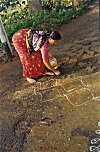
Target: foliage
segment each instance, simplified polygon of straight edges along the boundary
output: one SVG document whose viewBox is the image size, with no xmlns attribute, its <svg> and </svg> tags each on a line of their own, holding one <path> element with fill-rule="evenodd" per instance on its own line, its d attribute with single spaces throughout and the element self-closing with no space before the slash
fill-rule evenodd
<svg viewBox="0 0 100 152">
<path fill-rule="evenodd" d="M 21 5 L 18 0 L 1 0 L 0 3 L 0 11 L 8 12 L 7 11 L 9 7 L 13 7 L 11 8 L 16 7 L 16 5 L 20 7 L 21 7 Z"/>
<path fill-rule="evenodd" d="M 64 4 L 63 6 L 63 2 L 58 12 L 57 7 L 53 8 L 50 12 L 43 11 L 37 12 L 39 13 L 34 13 L 30 15 L 29 14 L 29 10 L 27 4 L 26 7 L 20 10 L 16 9 L 14 5 L 14 11 L 9 11 L 6 13 L 1 13 L 2 18 L 7 34 L 10 41 L 12 41 L 11 40 L 13 33 L 20 29 L 24 28 L 31 27 L 35 29 L 44 30 L 57 29 L 60 25 L 64 23 L 68 23 L 70 20 L 70 19 L 75 17 L 85 12 L 87 9 L 90 2 L 90 0 L 85 0 L 82 4 L 75 6 L 77 7 L 72 7 L 66 8 Z M 15 2 L 15 0 L 13 0 L 11 1 Z M 58 0 L 55 0 L 55 4 L 56 2 Z M 65 2 L 64 0 L 62 1 Z M 46 3 L 46 0 L 45 1 Z"/>
<path fill-rule="evenodd" d="M 56 9 L 56 11 L 59 11 L 59 9 L 62 9 L 66 7 L 66 4 L 69 4 L 71 2 L 67 0 L 41 0 L 43 8 L 48 11 L 51 11 L 52 9 Z"/>
</svg>

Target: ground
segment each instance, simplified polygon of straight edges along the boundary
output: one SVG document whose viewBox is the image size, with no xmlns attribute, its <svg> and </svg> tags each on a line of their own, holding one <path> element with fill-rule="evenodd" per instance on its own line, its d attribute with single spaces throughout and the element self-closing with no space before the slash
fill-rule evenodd
<svg viewBox="0 0 100 152">
<path fill-rule="evenodd" d="M 99 42 L 100 38 L 99 31 L 99 5 L 98 1 L 94 1 L 89 7 L 88 11 L 84 14 L 75 19 L 71 20 L 68 24 L 62 26 L 60 30 L 62 35 L 62 39 L 57 45 L 50 48 L 51 52 L 56 56 L 61 65 L 59 69 L 63 75 L 59 76 L 46 76 L 38 78 L 36 84 L 29 84 L 22 76 L 22 68 L 21 64 L 19 60 L 0 65 L 0 77 L 1 95 L 0 112 L 1 148 L 1 152 L 85 152 L 94 151 L 92 152 L 100 151 L 98 144 L 99 137 L 100 131 L 100 96 L 99 79 L 100 81 L 99 64 L 100 45 Z M 97 140 L 93 139 L 97 138 Z"/>
</svg>

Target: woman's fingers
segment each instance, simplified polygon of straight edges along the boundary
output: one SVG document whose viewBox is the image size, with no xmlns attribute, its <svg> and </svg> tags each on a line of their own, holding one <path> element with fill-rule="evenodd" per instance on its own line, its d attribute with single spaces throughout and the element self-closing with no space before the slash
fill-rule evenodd
<svg viewBox="0 0 100 152">
<path fill-rule="evenodd" d="M 55 73 L 55 75 L 60 75 L 61 74 L 60 71 L 56 70 Z"/>
</svg>

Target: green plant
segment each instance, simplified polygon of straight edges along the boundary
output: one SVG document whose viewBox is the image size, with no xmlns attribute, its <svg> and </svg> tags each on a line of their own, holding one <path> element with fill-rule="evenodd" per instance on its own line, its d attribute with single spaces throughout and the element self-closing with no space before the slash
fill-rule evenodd
<svg viewBox="0 0 100 152">
<path fill-rule="evenodd" d="M 37 30 L 39 29 L 42 30 L 55 29 L 60 26 L 60 25 L 64 23 L 68 23 L 71 19 L 78 15 L 80 15 L 86 11 L 90 2 L 91 2 L 90 0 L 86 0 L 81 3 L 81 4 L 76 6 L 76 7 L 65 8 L 65 6 L 63 2 L 61 6 L 61 7 L 58 12 L 56 8 L 54 8 L 49 12 L 41 11 L 38 13 L 34 13 L 29 16 L 29 12 L 28 7 L 26 7 L 20 11 L 16 10 L 16 9 L 11 12 L 8 11 L 7 13 L 5 12 L 1 14 L 2 18 L 7 34 L 10 41 L 11 43 L 12 36 L 16 31 L 23 28 L 32 27 Z M 55 0 L 55 4 L 56 2 L 56 0 Z"/>
</svg>

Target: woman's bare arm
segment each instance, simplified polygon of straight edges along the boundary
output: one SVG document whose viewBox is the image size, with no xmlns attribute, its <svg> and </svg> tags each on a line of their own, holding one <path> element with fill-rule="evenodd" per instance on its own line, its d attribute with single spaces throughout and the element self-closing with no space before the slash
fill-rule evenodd
<svg viewBox="0 0 100 152">
<path fill-rule="evenodd" d="M 50 50 L 48 53 L 50 58 L 54 58 L 55 57 L 51 54 Z"/>
</svg>

